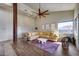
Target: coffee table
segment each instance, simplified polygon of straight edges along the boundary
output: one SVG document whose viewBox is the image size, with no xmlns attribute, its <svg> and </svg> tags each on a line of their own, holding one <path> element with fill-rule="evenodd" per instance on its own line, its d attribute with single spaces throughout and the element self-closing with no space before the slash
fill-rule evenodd
<svg viewBox="0 0 79 59">
<path fill-rule="evenodd" d="M 48 39 L 44 38 L 38 38 L 37 40 L 43 44 L 47 42 Z"/>
</svg>

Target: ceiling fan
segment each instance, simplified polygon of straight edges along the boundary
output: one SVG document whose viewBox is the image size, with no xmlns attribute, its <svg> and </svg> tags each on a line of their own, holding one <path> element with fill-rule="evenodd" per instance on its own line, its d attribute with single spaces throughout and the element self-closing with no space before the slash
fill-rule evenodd
<svg viewBox="0 0 79 59">
<path fill-rule="evenodd" d="M 42 12 L 40 7 L 40 3 L 39 2 L 39 7 L 38 12 L 33 12 L 36 13 L 39 18 L 43 17 L 47 17 L 45 16 L 49 15 L 48 10 L 46 10 Z"/>
</svg>

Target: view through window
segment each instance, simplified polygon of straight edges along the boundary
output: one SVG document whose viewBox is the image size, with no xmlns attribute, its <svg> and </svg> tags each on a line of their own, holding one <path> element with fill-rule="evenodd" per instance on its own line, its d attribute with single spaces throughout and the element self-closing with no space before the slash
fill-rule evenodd
<svg viewBox="0 0 79 59">
<path fill-rule="evenodd" d="M 72 21 L 70 22 L 66 22 L 58 23 L 58 27 L 59 33 L 72 34 L 73 32 L 73 22 Z"/>
</svg>

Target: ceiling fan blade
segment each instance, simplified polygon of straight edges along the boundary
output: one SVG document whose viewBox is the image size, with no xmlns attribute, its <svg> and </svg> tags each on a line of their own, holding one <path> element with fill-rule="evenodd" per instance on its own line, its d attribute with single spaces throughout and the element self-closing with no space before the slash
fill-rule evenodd
<svg viewBox="0 0 79 59">
<path fill-rule="evenodd" d="M 43 13 L 43 15 L 51 15 L 48 13 Z"/>
<path fill-rule="evenodd" d="M 43 14 L 49 11 L 47 10 L 41 13 L 42 14 Z"/>
</svg>

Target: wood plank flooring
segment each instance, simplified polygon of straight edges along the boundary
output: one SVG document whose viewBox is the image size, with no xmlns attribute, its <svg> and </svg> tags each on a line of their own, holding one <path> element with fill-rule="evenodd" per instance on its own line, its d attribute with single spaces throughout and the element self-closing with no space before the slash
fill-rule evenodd
<svg viewBox="0 0 79 59">
<path fill-rule="evenodd" d="M 0 56 L 16 56 L 16 54 L 11 45 L 12 43 L 12 41 L 7 41 L 3 42 L 0 42 Z"/>
<path fill-rule="evenodd" d="M 16 45 L 12 44 L 12 41 L 5 41 L 5 42 L 0 42 L 0 56 L 17 56 L 18 55 L 18 56 L 79 56 L 79 53 L 78 50 L 72 44 L 69 45 L 69 50 L 67 51 L 62 49 L 61 45 L 58 47 L 57 51 L 54 54 L 51 54 L 32 45 L 32 43 L 31 42 L 28 42 L 28 43 L 27 42 L 23 42 L 24 41 L 18 40 L 18 41 Z M 15 50 L 18 50 L 16 49 L 17 46 L 18 48 L 23 48 L 20 50 L 20 49 L 18 49 L 19 51 L 22 51 L 23 53 L 21 53 L 19 52 L 19 53 L 15 51 Z M 19 55 L 20 53 L 21 55 Z M 14 46 L 12 47 L 12 46 Z M 15 49 L 15 50 L 14 50 Z M 23 50 L 22 50 L 23 49 Z"/>
</svg>

